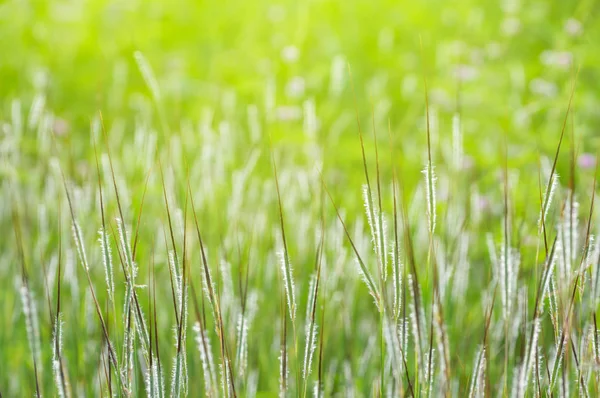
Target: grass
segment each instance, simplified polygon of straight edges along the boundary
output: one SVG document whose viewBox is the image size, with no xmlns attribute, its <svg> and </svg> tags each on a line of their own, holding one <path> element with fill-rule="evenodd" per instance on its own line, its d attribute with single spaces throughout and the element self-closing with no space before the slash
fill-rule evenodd
<svg viewBox="0 0 600 398">
<path fill-rule="evenodd" d="M 600 348 L 597 319 L 600 290 L 596 165 L 598 113 L 598 5 L 592 1 L 489 4 L 475 1 L 401 3 L 340 2 L 229 2 L 222 6 L 188 2 L 110 3 L 94 0 L 81 4 L 7 1 L 0 6 L 0 50 L 11 56 L 0 59 L 0 222 L 4 238 L 0 240 L 0 393 L 4 396 L 394 396 L 596 396 L 600 394 Z"/>
</svg>

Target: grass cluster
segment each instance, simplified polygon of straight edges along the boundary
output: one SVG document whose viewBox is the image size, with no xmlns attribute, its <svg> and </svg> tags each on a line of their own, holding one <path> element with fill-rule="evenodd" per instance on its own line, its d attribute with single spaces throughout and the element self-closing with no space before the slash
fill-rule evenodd
<svg viewBox="0 0 600 398">
<path fill-rule="evenodd" d="M 1 32 L 15 41 L 0 40 L 0 49 L 14 48 L 13 56 L 0 60 L 4 91 L 0 95 L 0 297 L 0 396 L 207 396 L 211 397 L 328 396 L 600 396 L 600 345 L 597 318 L 600 295 L 600 247 L 593 131 L 597 119 L 596 27 L 591 21 L 598 9 L 592 0 L 574 5 L 509 2 L 498 7 L 465 0 L 449 8 L 434 1 L 413 5 L 319 2 L 307 5 L 233 2 L 219 9 L 205 5 L 170 6 L 162 1 L 113 5 L 96 0 L 77 7 L 56 1 L 39 4 L 10 1 L 0 5 Z M 366 23 L 356 31 L 346 20 Z M 180 48 L 197 45 L 198 53 Z"/>
<path fill-rule="evenodd" d="M 3 341 L 4 353 L 20 356 L 27 365 L 9 371 L 8 391 L 26 391 L 25 379 L 36 394 L 182 396 L 203 391 L 210 396 L 252 396 L 268 390 L 296 396 L 365 393 L 376 395 L 547 395 L 597 395 L 600 346 L 595 313 L 599 298 L 600 252 L 594 238 L 594 194 L 597 180 L 580 191 L 591 193 L 585 216 L 580 215 L 578 185 L 586 179 L 577 173 L 574 131 L 570 127 L 573 86 L 553 159 L 545 166 L 540 162 L 537 212 L 517 217 L 513 199 L 519 174 L 505 165 L 498 177 L 497 204 L 502 211 L 487 213 L 464 161 L 460 116 L 456 113 L 449 157 L 436 168 L 427 90 L 424 101 L 426 154 L 422 181 L 412 194 L 405 189 L 403 162 L 395 150 L 393 131 L 389 128 L 384 152 L 373 124 L 374 163 L 365 148 L 360 118 L 357 122 L 364 173 L 363 197 L 366 215 L 347 216 L 317 152 L 311 153 L 314 169 L 276 167 L 285 162 L 271 142 L 256 147 L 241 168 L 227 154 L 233 149 L 225 122 L 215 131 L 208 122 L 197 130 L 206 144 L 200 157 L 188 153 L 179 135 L 168 136 L 164 147 L 157 146 L 154 133 L 139 129 L 147 148 L 132 155 L 127 144 L 114 153 L 114 128 L 106 130 L 101 113 L 91 121 L 90 143 L 95 152 L 95 166 L 82 171 L 82 182 L 68 176 L 58 137 L 31 121 L 37 110 L 31 109 L 27 128 L 50 135 L 37 143 L 39 153 L 49 152 L 48 171 L 39 197 L 11 181 L 5 182 L 14 233 L 11 255 L 19 269 L 15 287 L 21 299 L 11 325 L 25 325 L 29 352 Z M 151 69 L 140 52 L 135 55 L 160 114 L 160 93 Z M 135 155 L 147 178 L 127 183 L 126 170 L 116 161 Z M 556 170 L 567 133 L 571 133 L 567 184 L 561 184 Z M 270 162 L 273 177 L 265 179 L 254 171 L 258 162 Z M 380 170 L 384 161 L 393 172 L 390 181 L 383 180 Z M 487 257 L 474 249 L 487 242 Z M 39 204 L 35 213 L 26 204 L 34 200 Z M 214 192 L 229 191 L 216 202 Z M 13 128 L 21 117 L 16 107 Z M 14 129 L 15 138 L 26 132 Z"/>
</svg>

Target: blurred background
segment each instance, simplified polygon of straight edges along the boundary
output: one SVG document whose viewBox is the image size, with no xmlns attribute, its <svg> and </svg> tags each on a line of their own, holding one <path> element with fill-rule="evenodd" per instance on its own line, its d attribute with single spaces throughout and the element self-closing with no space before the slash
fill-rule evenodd
<svg viewBox="0 0 600 398">
<path fill-rule="evenodd" d="M 244 141 L 252 134 L 253 119 L 273 135 L 291 144 L 311 139 L 318 142 L 339 165 L 357 162 L 357 131 L 354 110 L 355 102 L 367 133 L 374 114 L 375 126 L 385 133 L 389 122 L 406 155 L 422 162 L 423 134 L 425 76 L 428 80 L 430 101 L 439 133 L 433 140 L 437 151 L 450 134 L 452 116 L 459 111 L 464 129 L 465 151 L 478 163 L 495 160 L 500 137 L 507 134 L 515 148 L 510 155 L 522 161 L 531 161 L 530 153 L 554 149 L 576 68 L 581 68 L 575 104 L 575 130 L 594 149 L 599 117 L 599 6 L 594 0 L 572 1 L 359 1 L 173 1 L 5 1 L 0 3 L 0 118 L 10 120 L 12 102 L 17 98 L 24 110 L 37 100 L 54 113 L 53 129 L 68 140 L 75 156 L 85 150 L 81 139 L 88 134 L 90 118 L 102 110 L 105 119 L 131 125 L 137 116 L 159 118 L 133 53 L 140 51 L 152 69 L 160 89 L 160 106 L 165 129 L 179 130 L 183 121 L 197 122 L 207 109 L 239 121 L 234 138 Z M 357 100 L 349 87 L 353 80 Z"/>
</svg>

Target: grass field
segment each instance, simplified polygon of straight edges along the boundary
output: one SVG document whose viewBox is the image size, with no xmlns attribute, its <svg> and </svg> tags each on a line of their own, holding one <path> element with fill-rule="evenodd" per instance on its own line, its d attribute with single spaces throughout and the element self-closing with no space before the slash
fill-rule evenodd
<svg viewBox="0 0 600 398">
<path fill-rule="evenodd" d="M 6 0 L 0 4 L 0 317 L 0 396 L 41 396 L 208 396 L 212 397 L 339 396 L 502 397 L 600 395 L 600 338 L 596 318 L 600 301 L 600 218 L 594 204 L 600 121 L 600 5 L 593 0 L 571 1 L 277 1 L 70 1 Z"/>
</svg>

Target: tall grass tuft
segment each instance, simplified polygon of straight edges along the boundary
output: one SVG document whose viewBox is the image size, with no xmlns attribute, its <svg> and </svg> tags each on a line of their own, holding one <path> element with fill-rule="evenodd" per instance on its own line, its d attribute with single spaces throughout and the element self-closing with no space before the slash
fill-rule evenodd
<svg viewBox="0 0 600 398">
<path fill-rule="evenodd" d="M 0 322 L 13 322 L 0 329 L 0 388 L 9 395 L 152 397 L 253 397 L 277 394 L 283 397 L 375 396 L 384 397 L 598 396 L 600 392 L 600 337 L 596 321 L 600 292 L 600 251 L 597 216 L 594 211 L 596 175 L 591 193 L 585 191 L 593 172 L 577 167 L 576 133 L 565 135 L 569 116 L 574 130 L 572 94 L 558 144 L 549 161 L 520 151 L 517 159 L 508 156 L 508 145 L 496 170 L 479 170 L 470 138 L 477 120 L 461 107 L 458 91 L 456 110 L 440 104 L 441 93 L 425 86 L 425 104 L 419 101 L 398 119 L 378 92 L 384 77 L 365 87 L 372 96 L 372 136 L 363 133 L 352 79 L 357 128 L 355 155 L 347 160 L 361 172 L 358 180 L 347 177 L 332 149 L 346 151 L 345 145 L 318 133 L 327 126 L 337 134 L 351 130 L 352 112 L 342 113 L 330 127 L 318 101 L 309 97 L 285 106 L 278 99 L 280 77 L 267 76 L 266 113 L 262 115 L 261 104 L 239 103 L 247 97 L 229 88 L 208 89 L 220 102 L 201 109 L 200 121 L 182 120 L 175 132 L 167 131 L 163 109 L 179 105 L 171 77 L 157 79 L 143 54 L 133 55 L 149 92 L 132 94 L 135 120 L 116 119 L 107 131 L 101 114 L 94 119 L 88 146 L 69 135 L 53 136 L 53 152 L 46 147 L 54 118 L 45 93 L 37 93 L 24 124 L 19 100 L 13 103 L 10 123 L 0 123 L 0 149 L 9 180 L 0 180 L 0 187 L 9 199 L 0 209 L 0 222 L 9 227 L 11 213 L 15 238 L 0 242 L 0 265 L 0 278 L 6 291 L 0 301 Z M 299 149 L 263 150 L 264 131 L 296 138 L 296 127 L 305 129 Z M 426 135 L 414 139 L 405 134 L 424 110 Z M 560 147 L 570 143 L 568 180 L 557 176 L 567 165 Z M 165 128 L 157 146 L 154 111 Z M 389 142 L 379 132 L 386 117 Z M 298 165 L 304 162 L 316 163 L 318 172 Z M 96 147 L 96 131 L 103 134 L 102 149 Z M 293 58 L 296 50 L 286 47 L 284 57 Z M 504 137 L 489 136 L 490 148 Z M 338 100 L 345 89 L 335 88 L 332 93 Z M 379 149 L 389 143 L 389 155 Z"/>
</svg>

